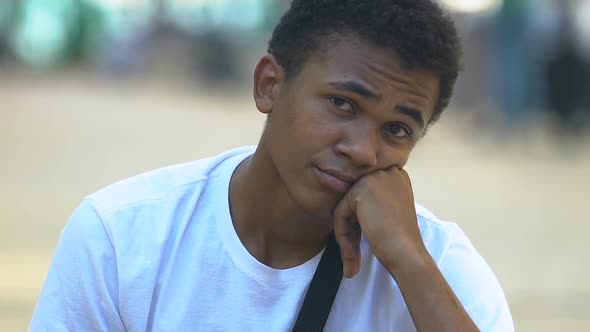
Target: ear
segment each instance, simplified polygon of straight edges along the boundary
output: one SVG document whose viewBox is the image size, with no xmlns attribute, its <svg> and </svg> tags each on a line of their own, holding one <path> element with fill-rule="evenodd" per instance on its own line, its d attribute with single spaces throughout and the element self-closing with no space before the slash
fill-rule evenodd
<svg viewBox="0 0 590 332">
<path fill-rule="evenodd" d="M 268 114 L 272 113 L 273 106 L 280 92 L 280 87 L 284 78 L 284 73 L 283 69 L 272 55 L 266 55 L 260 59 L 255 69 L 254 76 L 254 98 L 257 108 L 261 113 Z"/>
</svg>

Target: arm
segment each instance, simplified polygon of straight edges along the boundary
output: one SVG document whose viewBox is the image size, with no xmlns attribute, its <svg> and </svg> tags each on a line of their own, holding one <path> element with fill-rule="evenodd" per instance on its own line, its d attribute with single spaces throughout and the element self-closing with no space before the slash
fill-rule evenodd
<svg viewBox="0 0 590 332">
<path fill-rule="evenodd" d="M 477 327 L 449 285 L 428 253 L 425 249 L 423 254 L 411 256 L 399 260 L 397 264 L 385 267 L 399 286 L 411 316 L 418 331 L 480 331 Z"/>
<path fill-rule="evenodd" d="M 90 201 L 86 200 L 74 212 L 63 231 L 41 294 L 38 301 L 30 326 L 30 331 L 126 331 L 118 312 L 118 297 L 116 260 L 114 250 L 98 214 Z"/>
<path fill-rule="evenodd" d="M 421 237 L 414 206 L 414 200 L 409 177 L 404 170 L 394 168 L 384 171 L 379 171 L 367 175 L 357 181 L 337 206 L 334 212 L 334 231 L 341 248 L 345 277 L 353 277 L 360 268 L 360 237 L 361 231 L 368 241 L 374 254 L 396 281 L 401 291 L 415 325 L 418 331 L 480 331 L 473 318 L 480 318 L 477 305 L 469 313 L 459 300 L 471 304 L 487 295 L 486 290 L 478 288 L 480 273 L 467 273 L 462 277 L 463 270 L 470 268 L 463 254 L 457 255 L 453 250 L 443 262 L 448 261 L 447 274 L 444 276 L 427 251 Z M 486 319 L 479 319 L 480 328 L 486 331 L 505 331 L 498 329 Z M 459 297 L 454 290 L 462 290 L 465 284 L 469 292 L 462 292 L 463 298 Z M 454 283 L 452 289 L 445 277 L 449 277 Z M 480 272 L 479 265 L 475 270 Z"/>
</svg>

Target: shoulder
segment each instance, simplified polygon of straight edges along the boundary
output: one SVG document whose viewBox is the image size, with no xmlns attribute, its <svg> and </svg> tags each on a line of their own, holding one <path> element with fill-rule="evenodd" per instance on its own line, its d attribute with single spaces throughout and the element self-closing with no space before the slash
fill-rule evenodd
<svg viewBox="0 0 590 332">
<path fill-rule="evenodd" d="M 70 231 L 61 238 L 60 242 L 67 243 L 73 242 L 72 251 L 87 247 L 87 243 L 93 243 L 104 248 L 125 268 L 119 271 L 120 283 L 134 279 L 134 273 L 140 273 L 146 277 L 156 275 L 159 268 L 158 262 L 163 261 L 164 255 L 168 255 L 170 250 L 183 244 L 186 239 L 183 235 L 190 231 L 203 236 L 216 229 L 217 195 L 221 192 L 218 188 L 228 182 L 235 165 L 252 153 L 253 148 L 241 148 L 226 152 L 214 157 L 183 164 L 167 167 L 143 174 L 115 183 L 86 197 L 72 215 L 66 226 Z M 94 249 L 91 254 L 101 254 Z"/>
<path fill-rule="evenodd" d="M 431 212 L 420 205 L 416 205 L 419 226 L 425 245 L 438 266 L 441 272 L 474 321 L 482 331 L 514 331 L 511 314 L 503 291 L 497 278 L 487 263 L 475 248 L 464 232 L 457 224 L 440 220 Z"/>
<path fill-rule="evenodd" d="M 254 147 L 243 147 L 227 151 L 219 155 L 190 162 L 166 167 L 155 170 L 128 178 L 110 185 L 88 196 L 88 200 L 92 201 L 98 211 L 104 214 L 127 207 L 139 205 L 161 200 L 179 193 L 197 190 L 211 179 L 219 175 L 222 171 L 221 165 L 230 158 L 242 155 L 246 156 L 253 152 Z"/>
<path fill-rule="evenodd" d="M 416 203 L 415 205 L 419 228 L 424 242 L 428 250 L 433 258 L 439 266 L 446 254 L 449 247 L 457 242 L 469 241 L 461 229 L 456 223 L 439 220 L 433 213 L 421 205 Z"/>
<path fill-rule="evenodd" d="M 115 249 L 125 248 L 130 245 L 143 245 L 147 248 L 157 249 L 157 244 L 164 245 L 169 238 L 190 225 L 195 213 L 207 214 L 214 212 L 215 200 L 213 196 L 217 184 L 223 182 L 215 179 L 230 177 L 236 165 L 253 152 L 252 146 L 228 151 L 213 157 L 159 169 L 120 181 L 87 196 L 79 208 L 93 213 L 100 222 Z M 76 221 L 78 213 L 71 218 L 69 223 L 80 222 L 83 226 L 89 223 L 83 220 Z"/>
</svg>

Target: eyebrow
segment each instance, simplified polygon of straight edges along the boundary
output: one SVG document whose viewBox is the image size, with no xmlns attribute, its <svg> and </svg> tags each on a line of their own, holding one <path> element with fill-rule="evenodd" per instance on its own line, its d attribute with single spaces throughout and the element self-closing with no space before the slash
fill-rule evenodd
<svg viewBox="0 0 590 332">
<path fill-rule="evenodd" d="M 396 109 L 401 113 L 408 116 L 414 120 L 420 127 L 422 129 L 426 128 L 425 127 L 425 121 L 422 115 L 422 113 L 414 109 L 406 107 L 398 106 Z"/>
<path fill-rule="evenodd" d="M 380 96 L 363 85 L 353 81 L 344 81 L 340 82 L 330 82 L 329 84 L 333 87 L 337 89 L 352 92 L 367 98 L 375 100 L 380 100 Z"/>
<path fill-rule="evenodd" d="M 337 81 L 328 83 L 333 87 L 337 89 L 355 93 L 364 97 L 378 101 L 382 98 L 379 95 L 372 91 L 370 89 L 359 83 L 354 81 Z M 413 119 L 420 127 L 422 129 L 424 129 L 426 124 L 421 112 L 417 110 L 407 107 L 399 106 L 395 109 L 402 114 L 406 115 Z"/>
</svg>

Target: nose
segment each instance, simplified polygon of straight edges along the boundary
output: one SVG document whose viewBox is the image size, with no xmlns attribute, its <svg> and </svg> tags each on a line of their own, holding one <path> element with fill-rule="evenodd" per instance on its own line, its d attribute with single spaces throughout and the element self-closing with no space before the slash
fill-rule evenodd
<svg viewBox="0 0 590 332">
<path fill-rule="evenodd" d="M 377 166 L 378 162 L 378 155 L 380 140 L 379 131 L 369 124 L 362 124 L 357 122 L 347 129 L 345 135 L 335 146 L 335 150 L 337 154 L 347 157 L 353 165 L 359 168 L 373 168 Z"/>
</svg>

